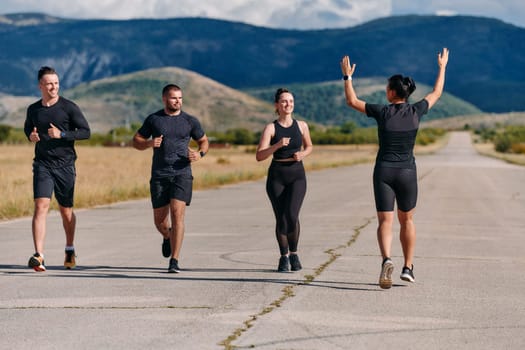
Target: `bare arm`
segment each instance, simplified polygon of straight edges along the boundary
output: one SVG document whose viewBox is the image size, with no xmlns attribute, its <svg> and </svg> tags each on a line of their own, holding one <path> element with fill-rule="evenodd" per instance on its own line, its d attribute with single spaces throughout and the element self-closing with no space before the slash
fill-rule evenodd
<svg viewBox="0 0 525 350">
<path fill-rule="evenodd" d="M 139 150 L 144 150 L 150 147 L 160 147 L 161 144 L 163 139 L 163 135 L 160 136 L 156 138 L 148 139 L 145 138 L 137 132 L 134 136 L 133 139 L 133 147 Z"/>
<path fill-rule="evenodd" d="M 190 148 L 189 148 L 188 152 L 189 152 L 188 156 L 191 162 L 196 161 L 202 158 L 200 152 L 202 152 L 205 154 L 208 152 L 209 148 L 209 141 L 206 135 L 204 135 L 204 136 L 197 140 L 196 141 L 198 145 L 198 149 L 199 150 L 195 151 Z"/>
<path fill-rule="evenodd" d="M 441 96 L 444 88 L 446 66 L 448 62 L 449 51 L 447 48 L 443 48 L 443 52 L 438 53 L 438 63 L 439 69 L 433 91 L 425 97 L 429 105 L 429 109 L 432 108 Z"/>
<path fill-rule="evenodd" d="M 345 95 L 347 104 L 351 107 L 362 113 L 365 113 L 365 108 L 366 102 L 358 98 L 353 87 L 352 80 L 352 76 L 356 68 L 356 64 L 351 65 L 350 61 L 349 56 L 344 56 L 340 63 L 343 76 L 349 76 L 348 80 L 344 80 Z"/>
</svg>

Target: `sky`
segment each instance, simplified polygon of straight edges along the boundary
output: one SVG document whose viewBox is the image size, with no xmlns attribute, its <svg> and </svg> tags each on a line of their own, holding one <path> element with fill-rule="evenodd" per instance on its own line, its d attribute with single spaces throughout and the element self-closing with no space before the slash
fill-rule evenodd
<svg viewBox="0 0 525 350">
<path fill-rule="evenodd" d="M 521 0 L 2 0 L 0 14 L 7 14 L 25 12 L 43 12 L 53 16 L 66 18 L 91 19 L 169 18 L 184 17 L 203 17 L 242 22 L 264 27 L 294 29 L 319 29 L 351 27 L 377 18 L 404 14 L 470 15 L 496 18 L 508 23 L 525 28 L 525 1 Z"/>
</svg>

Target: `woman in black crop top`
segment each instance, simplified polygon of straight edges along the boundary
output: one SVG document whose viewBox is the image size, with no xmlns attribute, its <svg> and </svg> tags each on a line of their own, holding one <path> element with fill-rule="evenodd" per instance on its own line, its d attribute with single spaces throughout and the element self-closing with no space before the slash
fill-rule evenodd
<svg viewBox="0 0 525 350">
<path fill-rule="evenodd" d="M 380 288 L 389 289 L 392 284 L 392 274 L 394 266 L 390 258 L 394 215 L 394 202 L 397 202 L 397 213 L 400 226 L 400 236 L 404 257 L 404 265 L 400 278 L 405 281 L 414 282 L 413 267 L 413 260 L 416 238 L 416 233 L 413 219 L 417 198 L 417 177 L 415 160 L 413 154 L 413 150 L 420 119 L 439 99 L 443 91 L 445 79 L 445 73 L 449 54 L 448 49 L 444 48 L 438 55 L 437 61 L 439 69 L 433 91 L 422 100 L 414 104 L 410 104 L 406 101 L 416 87 L 412 78 L 395 75 L 389 78 L 386 90 L 386 96 L 390 104 L 386 105 L 368 104 L 357 97 L 352 84 L 352 78 L 356 65 L 351 65 L 348 56 L 344 56 L 340 64 L 344 80 L 346 101 L 349 106 L 375 119 L 378 125 L 379 148 L 373 175 L 374 191 L 378 221 L 377 238 L 383 261 L 379 281 Z"/>
<path fill-rule="evenodd" d="M 300 232 L 299 213 L 306 191 L 306 177 L 302 160 L 311 153 L 313 147 L 307 123 L 303 121 L 298 121 L 292 118 L 294 106 L 294 97 L 288 90 L 280 88 L 275 95 L 275 106 L 278 117 L 275 121 L 267 125 L 263 131 L 256 153 L 256 161 L 262 161 L 272 156 L 272 161 L 268 171 L 266 190 L 272 205 L 276 221 L 276 228 L 275 232 L 280 252 L 278 271 L 283 272 L 294 271 L 302 269 L 297 252 L 298 243 Z"/>
</svg>

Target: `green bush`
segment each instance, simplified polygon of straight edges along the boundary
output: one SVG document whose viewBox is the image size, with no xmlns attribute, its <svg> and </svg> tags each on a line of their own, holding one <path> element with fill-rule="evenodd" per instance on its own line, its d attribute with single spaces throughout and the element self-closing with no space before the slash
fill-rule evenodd
<svg viewBox="0 0 525 350">
<path fill-rule="evenodd" d="M 493 139 L 495 150 L 498 152 L 504 152 L 502 153 L 511 152 L 520 153 L 522 148 L 521 144 L 525 143 L 525 126 L 519 125 L 511 125 L 504 128 L 504 129 L 496 133 Z"/>
<path fill-rule="evenodd" d="M 494 146 L 496 151 L 499 152 L 505 153 L 509 151 L 511 147 L 512 144 L 510 138 L 505 134 L 497 134 L 494 138 Z"/>
<path fill-rule="evenodd" d="M 421 145 L 428 145 L 433 143 L 436 141 L 445 134 L 445 130 L 444 129 L 436 128 L 425 128 L 419 130 L 416 139 L 416 144 Z"/>
<path fill-rule="evenodd" d="M 7 125 L 1 124 L 0 125 L 0 143 L 3 143 L 7 141 L 10 133 L 12 129 L 12 127 Z"/>
</svg>

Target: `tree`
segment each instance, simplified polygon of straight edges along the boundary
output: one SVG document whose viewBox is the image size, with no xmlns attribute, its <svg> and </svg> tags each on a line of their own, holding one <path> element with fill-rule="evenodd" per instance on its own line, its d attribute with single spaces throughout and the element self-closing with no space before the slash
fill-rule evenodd
<svg viewBox="0 0 525 350">
<path fill-rule="evenodd" d="M 8 125 L 0 124 L 0 143 L 2 143 L 6 142 L 8 138 L 11 131 L 12 127 Z"/>
</svg>

